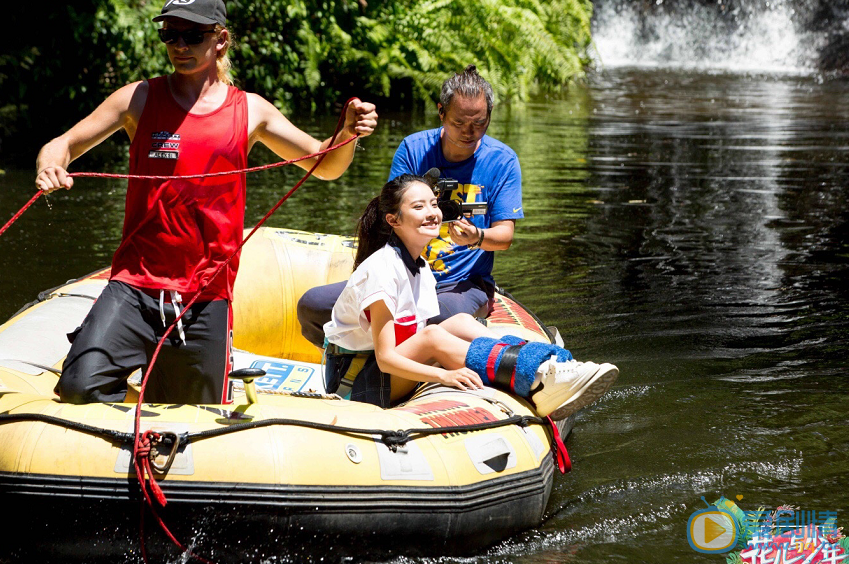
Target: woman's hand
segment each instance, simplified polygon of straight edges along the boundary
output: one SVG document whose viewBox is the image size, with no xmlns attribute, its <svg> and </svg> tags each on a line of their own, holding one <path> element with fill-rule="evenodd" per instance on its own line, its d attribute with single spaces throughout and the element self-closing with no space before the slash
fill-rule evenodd
<svg viewBox="0 0 849 564">
<path fill-rule="evenodd" d="M 441 383 L 448 386 L 454 387 L 461 390 L 480 389 L 484 387 L 479 375 L 474 371 L 466 367 L 464 367 L 454 370 L 445 370 L 441 379 Z"/>
</svg>

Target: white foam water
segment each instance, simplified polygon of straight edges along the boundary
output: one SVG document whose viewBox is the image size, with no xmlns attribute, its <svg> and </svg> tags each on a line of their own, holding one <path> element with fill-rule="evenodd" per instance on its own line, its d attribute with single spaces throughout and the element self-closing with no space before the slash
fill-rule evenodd
<svg viewBox="0 0 849 564">
<path fill-rule="evenodd" d="M 594 58 L 599 68 L 628 66 L 681 68 L 703 71 L 720 71 L 750 73 L 808 74 L 817 72 L 816 63 L 819 51 L 826 43 L 826 34 L 805 30 L 808 12 L 803 4 L 786 0 L 760 0 L 740 1 L 732 8 L 720 1 L 710 6 L 693 3 L 686 8 L 668 9 L 663 6 L 664 0 L 653 0 L 654 6 L 647 9 L 644 3 L 630 0 L 606 0 L 595 3 L 593 20 Z"/>
</svg>

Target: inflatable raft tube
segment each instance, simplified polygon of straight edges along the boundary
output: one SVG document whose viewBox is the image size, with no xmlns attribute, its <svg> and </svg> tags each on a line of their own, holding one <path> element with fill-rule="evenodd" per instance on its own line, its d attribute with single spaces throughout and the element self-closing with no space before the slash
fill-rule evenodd
<svg viewBox="0 0 849 564">
<path fill-rule="evenodd" d="M 344 279 L 351 270 L 353 245 L 351 238 L 266 228 L 244 247 L 234 303 L 235 368 L 261 368 L 266 375 L 255 380 L 257 402 L 249 402 L 243 389 L 237 389 L 233 405 L 143 404 L 141 430 L 154 430 L 166 439 L 156 447 L 157 479 L 169 503 L 159 510 L 176 532 L 191 535 L 202 521 L 210 532 L 195 550 L 231 551 L 234 541 L 274 553 L 286 539 L 319 534 L 354 542 L 363 537 L 392 547 L 441 553 L 472 551 L 541 522 L 552 487 L 555 465 L 550 447 L 552 435 L 527 402 L 493 389 L 468 392 L 432 385 L 421 387 L 411 400 L 387 410 L 324 393 L 319 351 L 301 337 L 294 311 L 298 296 L 311 286 Z M 17 551 L 35 550 L 28 538 L 36 531 L 50 531 L 51 541 L 40 549 L 62 552 L 58 532 L 69 534 L 68 544 L 80 548 L 79 540 L 107 529 L 132 547 L 140 495 L 131 459 L 135 403 L 62 404 L 52 392 L 69 345 L 65 335 L 78 326 L 109 278 L 104 270 L 47 292 L 0 327 L 0 491 L 6 510 L 22 517 L 10 539 L 21 541 Z M 534 340 L 550 339 L 550 331 L 510 298 L 499 295 L 490 326 Z M 114 540 L 109 546 L 120 551 L 127 547 Z M 568 423 L 561 421 L 560 432 L 565 437 Z"/>
</svg>

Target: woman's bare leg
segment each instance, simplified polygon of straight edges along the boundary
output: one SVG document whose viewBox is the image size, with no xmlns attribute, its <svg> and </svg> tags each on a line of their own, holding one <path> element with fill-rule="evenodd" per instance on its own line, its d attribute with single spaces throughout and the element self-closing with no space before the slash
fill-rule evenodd
<svg viewBox="0 0 849 564">
<path fill-rule="evenodd" d="M 412 336 L 396 347 L 396 352 L 407 358 L 423 364 L 431 364 L 436 361 L 443 367 L 450 370 L 463 367 L 470 342 L 463 339 L 449 332 L 440 325 L 427 326 L 421 331 Z"/>
<path fill-rule="evenodd" d="M 470 343 L 465 340 L 450 333 L 440 325 L 427 326 L 421 331 L 412 336 L 396 347 L 396 352 L 410 359 L 423 364 L 432 364 L 437 361 L 443 368 L 451 370 L 463 367 L 465 363 L 465 359 Z M 391 374 L 391 389 L 390 400 L 394 402 L 410 393 L 419 382 L 397 376 Z"/>
<path fill-rule="evenodd" d="M 444 368 L 452 370 L 464 367 L 466 357 L 471 341 L 479 337 L 498 338 L 498 335 L 488 329 L 470 315 L 464 313 L 455 315 L 439 324 L 426 326 L 424 330 L 414 335 L 396 347 L 396 352 L 414 361 L 426 364 L 437 362 Z M 391 401 L 395 401 L 409 394 L 418 382 L 391 375 Z"/>
</svg>

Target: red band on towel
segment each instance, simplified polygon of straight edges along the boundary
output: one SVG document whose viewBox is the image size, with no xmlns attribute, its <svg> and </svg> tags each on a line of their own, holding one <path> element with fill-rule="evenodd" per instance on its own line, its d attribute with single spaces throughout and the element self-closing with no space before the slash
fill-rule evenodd
<svg viewBox="0 0 849 564">
<path fill-rule="evenodd" d="M 502 349 L 508 346 L 506 343 L 496 343 L 491 350 L 487 359 L 486 373 L 489 383 L 493 383 L 495 380 L 495 366 L 497 358 Z"/>
</svg>

